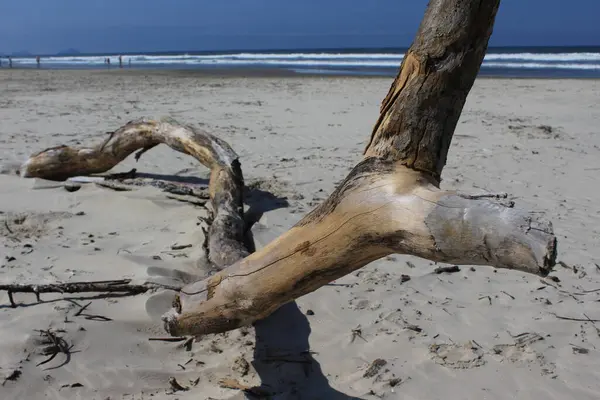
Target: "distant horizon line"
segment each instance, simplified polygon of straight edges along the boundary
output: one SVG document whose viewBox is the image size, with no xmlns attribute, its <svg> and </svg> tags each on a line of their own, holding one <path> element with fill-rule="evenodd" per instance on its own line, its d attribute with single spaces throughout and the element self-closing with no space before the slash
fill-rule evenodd
<svg viewBox="0 0 600 400">
<path fill-rule="evenodd" d="M 120 55 L 126 56 L 135 55 L 171 55 L 188 54 L 197 55 L 249 53 L 285 53 L 294 52 L 303 53 L 319 51 L 324 52 L 341 51 L 345 52 L 359 51 L 357 52 L 394 51 L 400 51 L 405 52 L 411 46 L 385 46 L 383 47 L 344 47 L 284 48 L 262 49 L 232 49 L 210 50 L 168 50 L 146 51 L 128 51 L 124 52 L 114 51 L 92 52 L 86 52 L 73 48 L 52 53 L 35 53 L 25 50 L 8 53 L 4 52 L 0 52 L 0 56 L 5 57 L 24 57 L 89 56 L 97 56 Z M 600 50 L 600 45 L 506 45 L 502 46 L 489 46 L 487 50 L 500 49 L 552 49 L 556 50 L 563 49 L 577 49 L 582 50 L 589 49 Z"/>
</svg>

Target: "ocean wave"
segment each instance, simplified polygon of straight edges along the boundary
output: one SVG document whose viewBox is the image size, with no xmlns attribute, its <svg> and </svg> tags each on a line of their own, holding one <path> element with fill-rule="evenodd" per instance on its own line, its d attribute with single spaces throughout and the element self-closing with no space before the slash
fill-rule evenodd
<svg viewBox="0 0 600 400">
<path fill-rule="evenodd" d="M 591 53 L 587 52 L 585 53 L 493 53 L 485 55 L 485 60 L 493 61 L 498 60 L 517 60 L 538 61 L 555 62 L 578 61 L 600 61 L 600 53 Z"/>
<path fill-rule="evenodd" d="M 561 64 L 539 63 L 525 63 L 503 62 L 484 62 L 481 67 L 496 68 L 526 69 L 558 69 L 581 70 L 600 70 L 600 64 L 569 63 Z"/>
<path fill-rule="evenodd" d="M 398 68 L 403 58 L 403 54 L 387 53 L 324 53 L 246 53 L 195 55 L 186 54 L 174 55 L 152 55 L 138 54 L 123 56 L 123 63 L 128 64 L 154 66 L 180 65 L 189 66 L 214 66 L 218 67 L 239 66 L 291 67 L 334 68 Z M 595 70 L 600 69 L 600 53 L 583 52 L 577 53 L 487 53 L 482 67 L 497 68 Z M 46 65 L 69 66 L 100 66 L 104 64 L 106 58 L 110 58 L 113 65 L 118 64 L 118 55 L 108 55 L 106 56 L 58 56 L 42 58 L 42 63 Z M 35 58 L 13 58 L 14 64 L 30 65 L 36 63 Z"/>
</svg>

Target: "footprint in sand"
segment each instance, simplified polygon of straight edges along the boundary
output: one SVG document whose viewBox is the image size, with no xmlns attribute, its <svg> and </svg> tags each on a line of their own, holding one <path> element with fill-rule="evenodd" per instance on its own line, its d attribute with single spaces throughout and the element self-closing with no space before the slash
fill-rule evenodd
<svg viewBox="0 0 600 400">
<path fill-rule="evenodd" d="M 433 359 L 436 363 L 447 367 L 459 369 L 468 369 L 478 367 L 485 364 L 485 360 L 483 359 L 484 353 L 481 348 L 475 346 L 470 341 L 462 345 L 454 344 L 434 344 L 429 347 Z"/>
</svg>

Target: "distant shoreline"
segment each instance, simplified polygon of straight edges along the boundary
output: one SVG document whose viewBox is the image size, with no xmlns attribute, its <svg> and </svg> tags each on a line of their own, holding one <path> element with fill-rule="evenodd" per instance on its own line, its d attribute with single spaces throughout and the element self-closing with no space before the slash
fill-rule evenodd
<svg viewBox="0 0 600 400">
<path fill-rule="evenodd" d="M 117 67 L 105 68 L 57 68 L 15 67 L 11 69 L 4 67 L 0 69 L 0 73 L 8 73 L 12 71 L 39 73 L 56 73 L 71 72 L 81 74 L 108 74 L 128 76 L 147 75 L 162 75 L 187 77 L 191 76 L 206 77 L 224 77 L 241 78 L 245 77 L 260 78 L 286 77 L 297 78 L 313 78 L 317 77 L 328 78 L 386 79 L 394 79 L 400 67 L 394 73 L 382 75 L 362 74 L 350 71 L 345 71 L 334 74 L 324 74 L 316 72 L 302 72 L 276 68 L 270 69 L 263 68 L 247 69 L 236 68 L 208 69 L 180 68 L 121 68 Z M 562 77 L 542 76 L 527 76 L 480 73 L 476 79 L 515 80 L 599 80 L 600 77 L 589 77 L 567 76 Z"/>
<path fill-rule="evenodd" d="M 233 52 L 176 52 L 160 53 L 104 54 L 100 55 L 80 54 L 56 56 L 41 56 L 39 66 L 36 57 L 12 57 L 12 68 L 77 69 L 105 70 L 118 68 L 142 70 L 156 69 L 173 70 L 199 70 L 206 74 L 251 75 L 270 75 L 277 74 L 283 76 L 303 75 L 318 76 L 372 76 L 391 77 L 395 76 L 403 60 L 406 49 L 401 48 L 389 49 L 322 49 L 286 51 L 280 50 L 253 52 L 249 51 Z M 480 76 L 514 78 L 600 78 L 600 47 L 505 47 L 503 48 L 490 48 L 486 54 L 480 72 Z M 8 62 L 4 58 L 2 66 L 7 67 Z"/>
</svg>

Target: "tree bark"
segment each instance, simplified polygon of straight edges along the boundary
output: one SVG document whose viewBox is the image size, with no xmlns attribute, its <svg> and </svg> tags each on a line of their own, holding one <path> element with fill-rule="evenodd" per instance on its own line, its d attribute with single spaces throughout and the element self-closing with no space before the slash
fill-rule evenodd
<svg viewBox="0 0 600 400">
<path fill-rule="evenodd" d="M 281 306 L 390 253 L 410 254 L 436 261 L 456 264 L 487 265 L 542 275 L 548 274 L 556 260 L 556 240 L 550 223 L 538 220 L 537 215 L 481 196 L 469 196 L 439 189 L 441 175 L 456 124 L 485 54 L 500 0 L 431 0 L 414 42 L 404 58 L 400 71 L 383 103 L 363 159 L 325 202 L 312 211 L 289 231 L 256 253 L 249 255 L 243 245 L 242 190 L 243 177 L 235 153 L 223 142 L 206 134 L 198 134 L 193 128 L 169 122 L 143 121 L 127 125 L 116 132 L 102 145 L 93 149 L 78 150 L 63 147 L 36 154 L 23 167 L 23 176 L 70 176 L 84 172 L 95 173 L 112 166 L 137 149 L 144 151 L 161 142 L 193 156 L 212 169 L 210 195 L 216 215 L 209 231 L 211 261 L 221 270 L 204 280 L 185 286 L 174 300 L 174 308 L 163 316 L 166 331 L 175 336 L 224 332 L 264 318 Z"/>
<path fill-rule="evenodd" d="M 414 42 L 405 55 L 398 75 L 382 103 L 380 116 L 376 123 L 369 143 L 365 151 L 365 156 L 397 161 L 406 166 L 430 175 L 439 182 L 453 134 L 467 96 L 473 84 L 486 52 L 500 0 L 431 0 L 427 8 Z"/>
</svg>

